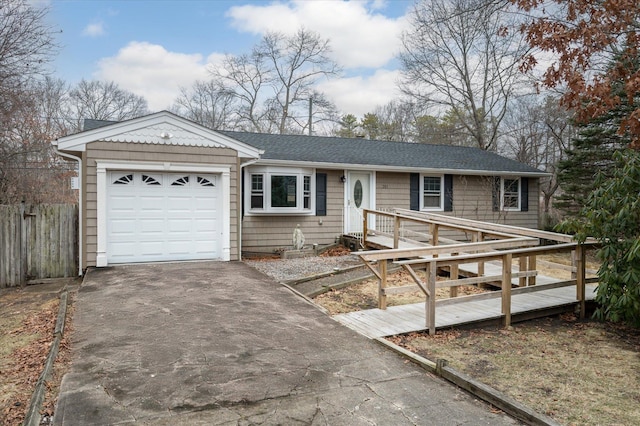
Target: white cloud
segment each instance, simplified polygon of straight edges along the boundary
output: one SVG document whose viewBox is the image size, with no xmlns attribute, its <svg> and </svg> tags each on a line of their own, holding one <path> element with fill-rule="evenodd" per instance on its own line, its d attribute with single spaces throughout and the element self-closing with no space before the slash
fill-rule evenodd
<svg viewBox="0 0 640 426">
<path fill-rule="evenodd" d="M 271 3 L 264 5 L 253 5 L 235 6 L 229 9 L 227 14 L 232 20 L 232 24 L 237 30 L 258 34 L 262 34 L 268 31 L 277 31 L 285 33 L 292 33 L 302 26 L 330 39 L 333 52 L 333 58 L 345 68 L 382 67 L 389 63 L 400 50 L 400 35 L 407 24 L 404 18 L 393 19 L 375 12 L 384 6 L 384 2 L 377 0 L 373 2 L 359 1 L 342 1 L 318 0 L 314 1 L 292 0 L 286 3 Z"/>
<path fill-rule="evenodd" d="M 101 36 L 105 34 L 105 30 L 104 23 L 102 22 L 98 22 L 90 24 L 89 24 L 83 29 L 82 34 L 86 36 L 92 37 L 96 37 Z"/>
<path fill-rule="evenodd" d="M 98 64 L 98 71 L 93 75 L 99 79 L 116 82 L 120 87 L 146 98 L 151 111 L 166 109 L 172 104 L 179 92 L 180 87 L 189 87 L 197 80 L 204 80 L 208 78 L 207 71 L 207 65 L 218 60 L 222 55 L 213 54 L 205 59 L 202 54 L 188 54 L 168 51 L 163 46 L 144 42 L 137 42 L 133 41 L 119 50 L 115 56 L 101 59 Z"/>
<path fill-rule="evenodd" d="M 333 100 L 342 115 L 349 113 L 361 118 L 365 113 L 373 112 L 376 107 L 384 105 L 392 100 L 397 98 L 399 94 L 396 83 L 399 77 L 399 71 L 382 70 L 378 70 L 371 76 L 367 77 L 359 76 L 332 80 L 321 84 L 318 89 L 326 94 L 329 99 Z"/>
</svg>

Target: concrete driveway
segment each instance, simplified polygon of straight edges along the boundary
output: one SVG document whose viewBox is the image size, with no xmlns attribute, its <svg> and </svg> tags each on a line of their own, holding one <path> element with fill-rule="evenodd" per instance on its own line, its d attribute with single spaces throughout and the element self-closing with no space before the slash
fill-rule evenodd
<svg viewBox="0 0 640 426">
<path fill-rule="evenodd" d="M 266 276 L 239 262 L 199 262 L 125 266 L 89 271 L 79 291 L 74 318 L 72 370 L 64 377 L 54 420 L 55 425 L 98 425 L 135 423 L 161 425 L 235 425 L 239 424 L 292 425 L 441 425 L 518 424 L 505 415 L 491 413 L 489 407 L 384 348 L 334 321 L 315 307 Z"/>
</svg>

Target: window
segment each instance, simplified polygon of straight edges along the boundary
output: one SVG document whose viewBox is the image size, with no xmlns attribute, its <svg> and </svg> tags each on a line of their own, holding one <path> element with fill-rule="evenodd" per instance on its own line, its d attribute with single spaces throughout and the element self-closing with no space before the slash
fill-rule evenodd
<svg viewBox="0 0 640 426">
<path fill-rule="evenodd" d="M 442 177 L 435 176 L 423 176 L 422 203 L 422 209 L 427 210 L 442 210 Z"/>
<path fill-rule="evenodd" d="M 520 210 L 520 179 L 515 179 L 503 178 L 502 193 L 502 210 Z"/>
<path fill-rule="evenodd" d="M 248 208 L 246 214 L 313 214 L 314 205 L 312 195 L 314 190 L 313 179 L 314 170 L 276 167 L 255 167 L 248 170 L 249 177 L 248 186 L 245 190 L 245 204 Z"/>
<path fill-rule="evenodd" d="M 524 177 L 518 178 L 494 177 L 493 196 L 493 211 L 528 211 L 528 178 Z"/>
<path fill-rule="evenodd" d="M 251 174 L 251 200 L 250 205 L 251 209 L 264 209 L 264 197 L 263 178 L 263 174 Z"/>
</svg>

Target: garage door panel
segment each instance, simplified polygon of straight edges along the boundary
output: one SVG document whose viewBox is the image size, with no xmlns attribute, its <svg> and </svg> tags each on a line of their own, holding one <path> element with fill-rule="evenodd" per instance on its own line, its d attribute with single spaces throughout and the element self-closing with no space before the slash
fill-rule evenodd
<svg viewBox="0 0 640 426">
<path fill-rule="evenodd" d="M 192 220 L 188 219 L 168 219 L 168 231 L 170 235 L 179 234 L 192 234 Z"/>
<path fill-rule="evenodd" d="M 218 195 L 219 188 L 213 184 L 216 180 L 215 175 L 175 174 L 152 174 L 140 172 L 112 172 L 107 197 L 107 257 L 109 263 L 122 263 L 173 260 L 212 259 L 219 258 L 221 254 L 219 249 L 221 234 L 218 229 L 221 218 L 219 204 L 221 199 Z M 123 176 L 127 176 L 117 184 L 113 183 Z"/>
<path fill-rule="evenodd" d="M 112 221 L 111 235 L 115 236 L 133 236 L 136 231 L 136 221 L 132 219 L 122 219 L 120 220 L 116 220 Z"/>
<path fill-rule="evenodd" d="M 134 193 L 130 195 L 120 195 L 111 197 L 109 201 L 108 208 L 110 211 L 117 212 L 134 212 L 134 205 L 136 197 Z"/>
<path fill-rule="evenodd" d="M 195 231 L 198 233 L 215 233 L 217 230 L 217 221 L 212 219 L 194 219 Z"/>
</svg>

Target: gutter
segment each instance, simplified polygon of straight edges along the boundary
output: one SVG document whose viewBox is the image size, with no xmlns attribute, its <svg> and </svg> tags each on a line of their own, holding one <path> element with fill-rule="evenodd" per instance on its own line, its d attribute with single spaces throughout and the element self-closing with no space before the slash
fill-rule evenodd
<svg viewBox="0 0 640 426">
<path fill-rule="evenodd" d="M 58 151 L 57 140 L 52 142 L 54 150 L 58 155 L 78 162 L 78 182 L 79 186 L 78 209 L 78 248 L 79 252 L 78 267 L 78 276 L 83 276 L 83 255 L 84 251 L 83 242 L 83 199 L 82 170 L 82 161 L 81 157 Z"/>
<path fill-rule="evenodd" d="M 462 169 L 413 167 L 367 164 L 357 164 L 317 162 L 294 160 L 261 159 L 259 164 L 267 166 L 293 166 L 322 169 L 337 170 L 356 170 L 386 172 L 408 172 L 458 175 L 473 176 L 502 176 L 535 177 L 539 178 L 551 176 L 551 173 L 539 171 L 517 171 L 495 170 Z"/>
</svg>

